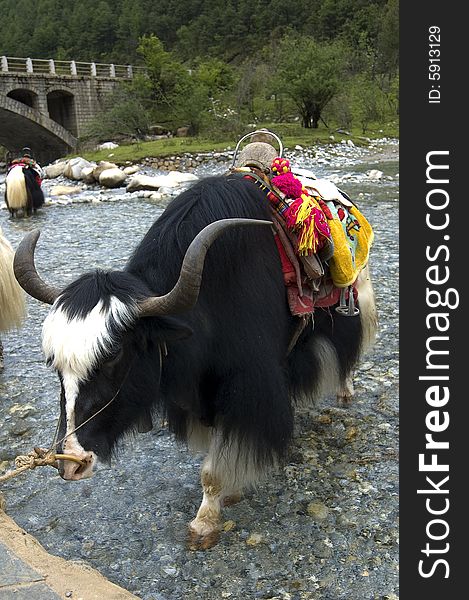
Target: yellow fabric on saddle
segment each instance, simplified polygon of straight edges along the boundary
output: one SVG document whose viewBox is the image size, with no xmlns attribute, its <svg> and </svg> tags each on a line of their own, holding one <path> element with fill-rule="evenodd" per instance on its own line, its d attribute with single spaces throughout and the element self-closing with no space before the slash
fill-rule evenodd
<svg viewBox="0 0 469 600">
<path fill-rule="evenodd" d="M 374 234 L 370 224 L 360 212 L 356 206 L 346 207 L 338 205 L 332 202 L 326 202 L 334 218 L 328 220 L 334 246 L 334 252 L 329 262 L 330 273 L 335 286 L 341 288 L 350 286 L 354 283 L 358 275 L 368 262 L 370 249 L 374 238 Z M 339 217 L 344 214 L 343 219 Z"/>
<path fill-rule="evenodd" d="M 337 187 L 334 183 L 328 180 L 305 177 L 301 177 L 302 183 L 321 199 L 320 203 L 327 220 L 331 233 L 334 249 L 332 257 L 328 260 L 329 268 L 333 283 L 336 287 L 343 288 L 352 285 L 360 272 L 368 262 L 370 249 L 373 242 L 374 235 L 371 225 L 359 210 Z"/>
</svg>

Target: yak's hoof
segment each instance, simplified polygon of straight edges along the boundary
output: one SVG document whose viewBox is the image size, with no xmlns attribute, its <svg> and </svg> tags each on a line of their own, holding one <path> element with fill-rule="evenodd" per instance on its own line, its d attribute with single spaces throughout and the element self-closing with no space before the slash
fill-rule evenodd
<svg viewBox="0 0 469 600">
<path fill-rule="evenodd" d="M 214 530 L 209 533 L 202 535 L 193 530 L 194 529 L 189 528 L 188 537 L 188 548 L 193 551 L 200 550 L 206 550 L 211 548 L 217 544 L 219 540 L 220 534 L 219 530 Z"/>
<path fill-rule="evenodd" d="M 222 506 L 225 507 L 231 506 L 238 503 L 243 499 L 243 495 L 240 493 L 235 493 L 237 494 L 233 494 L 223 497 L 222 502 Z"/>
<path fill-rule="evenodd" d="M 352 404 L 354 396 L 353 394 L 337 394 L 337 402 L 339 406 L 349 407 Z"/>
</svg>

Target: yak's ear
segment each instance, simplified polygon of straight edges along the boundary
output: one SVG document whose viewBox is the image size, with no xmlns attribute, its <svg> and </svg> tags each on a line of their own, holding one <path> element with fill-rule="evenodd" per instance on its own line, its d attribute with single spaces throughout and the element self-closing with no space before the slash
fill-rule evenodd
<svg viewBox="0 0 469 600">
<path fill-rule="evenodd" d="M 193 333 L 192 327 L 190 327 L 180 319 L 173 317 L 158 317 L 158 323 L 159 335 L 163 341 L 167 341 L 169 342 L 189 338 Z"/>
</svg>

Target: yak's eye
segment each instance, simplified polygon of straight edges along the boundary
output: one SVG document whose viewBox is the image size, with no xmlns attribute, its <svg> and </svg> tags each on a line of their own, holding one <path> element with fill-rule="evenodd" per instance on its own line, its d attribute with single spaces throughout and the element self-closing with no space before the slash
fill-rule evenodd
<svg viewBox="0 0 469 600">
<path fill-rule="evenodd" d="M 120 348 L 117 352 L 108 357 L 107 358 L 102 364 L 102 366 L 103 370 L 108 372 L 112 370 L 118 363 L 122 358 L 124 353 L 122 348 Z"/>
</svg>

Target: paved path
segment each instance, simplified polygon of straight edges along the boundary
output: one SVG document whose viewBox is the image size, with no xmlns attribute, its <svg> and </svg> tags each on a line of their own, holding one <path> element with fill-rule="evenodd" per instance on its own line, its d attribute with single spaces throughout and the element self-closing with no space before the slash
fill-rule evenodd
<svg viewBox="0 0 469 600">
<path fill-rule="evenodd" d="M 68 561 L 50 554 L 41 546 L 37 540 L 22 529 L 0 509 L 0 600 L 132 600 L 138 597 L 112 583 L 86 564 L 78 561 Z"/>
</svg>

